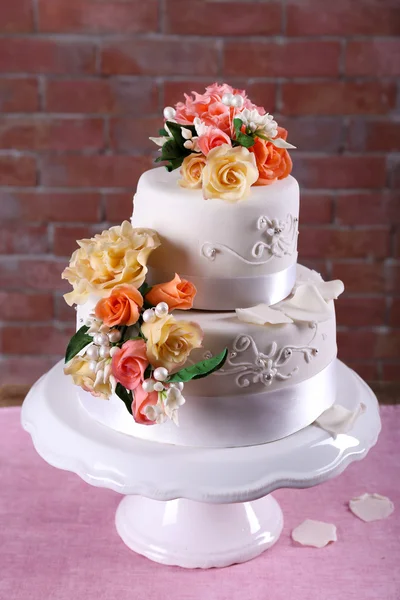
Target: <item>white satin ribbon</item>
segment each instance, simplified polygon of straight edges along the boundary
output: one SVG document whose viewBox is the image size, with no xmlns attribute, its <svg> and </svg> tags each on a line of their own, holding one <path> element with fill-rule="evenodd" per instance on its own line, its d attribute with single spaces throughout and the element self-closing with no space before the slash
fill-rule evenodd
<svg viewBox="0 0 400 600">
<path fill-rule="evenodd" d="M 309 379 L 294 385 L 255 394 L 242 393 L 234 396 L 201 397 L 190 395 L 190 382 L 185 385 L 186 402 L 179 413 L 179 428 L 169 420 L 161 425 L 145 426 L 135 423 L 123 404 L 115 395 L 107 402 L 102 402 L 79 389 L 79 395 L 84 406 L 91 416 L 105 425 L 121 432 L 147 440 L 186 446 L 211 447 L 234 447 L 255 445 L 277 440 L 290 435 L 313 423 L 323 412 L 336 402 L 336 367 L 337 363 L 336 358 L 319 373 Z"/>
<path fill-rule="evenodd" d="M 180 277 L 188 280 L 195 285 L 197 290 L 193 308 L 203 310 L 233 310 L 237 308 L 247 308 L 262 303 L 270 305 L 276 304 L 287 297 L 293 289 L 296 279 L 296 262 L 286 269 L 272 274 L 249 277 L 221 278 L 207 277 L 201 277 L 179 273 Z M 169 281 L 174 274 L 161 271 L 150 267 L 149 272 L 149 283 L 154 284 Z"/>
</svg>

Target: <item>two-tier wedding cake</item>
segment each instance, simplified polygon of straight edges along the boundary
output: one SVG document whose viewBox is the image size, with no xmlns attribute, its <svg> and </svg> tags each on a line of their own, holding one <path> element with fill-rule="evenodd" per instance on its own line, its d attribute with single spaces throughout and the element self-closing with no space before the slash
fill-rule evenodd
<svg viewBox="0 0 400 600">
<path fill-rule="evenodd" d="M 185 101 L 164 109 L 164 125 L 153 141 L 161 147 L 158 159 L 168 165 L 145 172 L 139 180 L 132 219 L 80 243 L 63 275 L 74 289 L 65 296 L 67 303 L 77 305 L 77 331 L 67 348 L 65 373 L 73 377 L 82 404 L 93 418 L 124 433 L 159 442 L 198 446 L 225 447 L 258 444 L 283 438 L 311 424 L 336 401 L 336 331 L 334 301 L 343 290 L 341 281 L 324 282 L 319 274 L 297 264 L 297 243 L 299 219 L 299 186 L 292 176 L 287 133 L 264 109 L 253 104 L 244 91 L 213 83 L 201 94 L 185 95 Z"/>
</svg>

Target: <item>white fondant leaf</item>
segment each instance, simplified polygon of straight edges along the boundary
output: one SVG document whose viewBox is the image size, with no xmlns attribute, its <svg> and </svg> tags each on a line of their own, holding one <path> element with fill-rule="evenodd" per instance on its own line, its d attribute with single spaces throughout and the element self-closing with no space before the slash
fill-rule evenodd
<svg viewBox="0 0 400 600">
<path fill-rule="evenodd" d="M 271 142 L 275 147 L 289 149 L 295 149 L 297 148 L 293 145 L 285 141 L 284 139 L 280 138 L 273 138 L 275 139 L 270 139 Z"/>
<path fill-rule="evenodd" d="M 335 404 L 322 413 L 315 422 L 321 428 L 332 434 L 347 433 L 352 429 L 358 417 L 364 412 L 366 407 L 363 403 L 359 403 L 355 410 L 351 411 L 339 404 Z"/>
<path fill-rule="evenodd" d="M 333 280 L 328 282 L 323 281 L 319 283 L 315 284 L 325 301 L 329 301 L 332 300 L 337 299 L 339 295 L 343 293 L 344 289 L 344 283 L 340 280 Z"/>
<path fill-rule="evenodd" d="M 310 283 L 306 283 L 297 287 L 292 297 L 277 304 L 273 308 L 281 311 L 286 315 L 296 321 L 313 322 L 322 322 L 327 320 L 331 317 L 332 312 L 328 305 L 322 296 L 316 285 Z"/>
<path fill-rule="evenodd" d="M 308 519 L 307 519 L 292 531 L 292 539 L 296 542 L 303 545 L 321 548 L 325 546 L 329 543 L 337 540 L 336 530 L 336 526 L 332 524 Z"/>
<path fill-rule="evenodd" d="M 359 497 L 353 498 L 349 503 L 349 507 L 352 512 L 363 521 L 368 522 L 385 519 L 389 517 L 394 510 L 394 503 L 388 498 L 376 493 L 371 494 L 365 493 Z"/>
<path fill-rule="evenodd" d="M 243 322 L 263 325 L 268 323 L 271 324 L 276 324 L 291 323 L 294 321 L 288 316 L 280 311 L 272 309 L 271 307 L 265 304 L 259 304 L 255 306 L 245 309 L 236 309 L 236 314 L 239 320 Z"/>
</svg>

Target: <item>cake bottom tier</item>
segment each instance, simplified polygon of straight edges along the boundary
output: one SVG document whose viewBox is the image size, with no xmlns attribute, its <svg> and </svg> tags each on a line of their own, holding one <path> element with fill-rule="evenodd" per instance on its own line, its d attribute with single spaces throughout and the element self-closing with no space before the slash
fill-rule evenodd
<svg viewBox="0 0 400 600">
<path fill-rule="evenodd" d="M 280 390 L 250 394 L 212 397 L 186 396 L 186 402 L 179 415 L 180 424 L 178 428 L 171 420 L 161 425 L 145 426 L 135 423 L 120 400 L 115 395 L 108 401 L 102 401 L 81 390 L 78 391 L 81 403 L 92 418 L 105 425 L 123 433 L 151 441 L 187 446 L 210 447 L 232 447 L 254 445 L 277 440 L 290 435 L 306 427 L 318 418 L 321 413 L 336 402 L 336 360 L 333 360 L 327 367 L 311 378 Z"/>
</svg>

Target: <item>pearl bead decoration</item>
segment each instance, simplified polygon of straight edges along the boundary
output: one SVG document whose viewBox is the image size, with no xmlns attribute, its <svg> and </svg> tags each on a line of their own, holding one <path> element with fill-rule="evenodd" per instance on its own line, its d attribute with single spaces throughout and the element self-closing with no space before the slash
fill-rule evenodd
<svg viewBox="0 0 400 600">
<path fill-rule="evenodd" d="M 101 358 L 108 358 L 110 354 L 110 350 L 108 346 L 104 346 L 104 345 L 100 347 L 100 349 L 99 354 Z"/>
<path fill-rule="evenodd" d="M 160 318 L 167 315 L 169 310 L 168 304 L 164 302 L 159 302 L 155 308 L 155 312 L 156 316 Z"/>
<path fill-rule="evenodd" d="M 227 106 L 229 106 L 231 105 L 234 98 L 234 95 L 231 93 L 225 93 L 224 95 L 223 93 L 222 100 L 221 98 L 223 104 Z"/>
<path fill-rule="evenodd" d="M 111 343 L 117 343 L 121 338 L 121 333 L 118 329 L 114 329 L 108 334 L 108 338 L 110 342 Z"/>
<path fill-rule="evenodd" d="M 163 367 L 159 367 L 155 369 L 153 375 L 155 380 L 156 379 L 158 381 L 164 381 L 168 378 L 169 374 L 168 370 L 165 368 Z"/>
<path fill-rule="evenodd" d="M 173 107 L 169 106 L 168 106 L 164 108 L 163 113 L 165 119 L 168 120 L 172 119 L 175 117 L 176 113 L 175 109 Z"/>
<path fill-rule="evenodd" d="M 146 323 L 153 323 L 156 319 L 156 314 L 154 309 L 148 309 L 144 311 L 143 316 L 143 321 Z"/>
<path fill-rule="evenodd" d="M 90 359 L 95 361 L 98 359 L 99 355 L 99 350 L 98 346 L 94 345 L 90 345 L 87 349 L 86 352 L 86 356 Z"/>
<path fill-rule="evenodd" d="M 233 98 L 231 104 L 233 106 L 240 109 L 243 107 L 244 103 L 244 98 L 240 94 L 236 94 Z"/>
<path fill-rule="evenodd" d="M 109 340 L 108 335 L 107 335 L 103 333 L 97 333 L 93 338 L 94 345 L 95 344 L 99 346 L 108 345 L 109 345 Z"/>
<path fill-rule="evenodd" d="M 145 392 L 150 393 L 154 390 L 154 385 L 155 383 L 151 378 L 144 380 L 142 384 L 142 387 Z"/>
<path fill-rule="evenodd" d="M 163 386 L 162 382 L 156 381 L 158 382 L 155 382 L 153 387 L 154 391 L 160 392 L 164 390 L 164 384 Z"/>
</svg>

